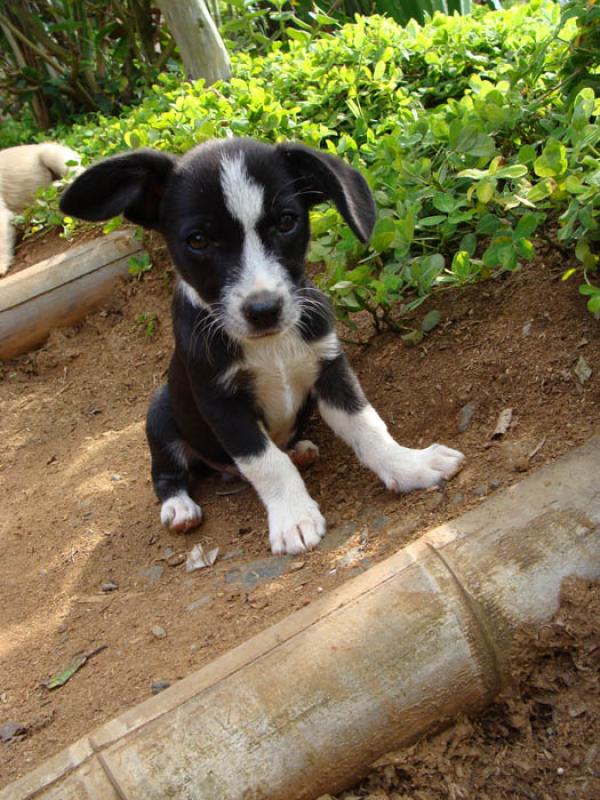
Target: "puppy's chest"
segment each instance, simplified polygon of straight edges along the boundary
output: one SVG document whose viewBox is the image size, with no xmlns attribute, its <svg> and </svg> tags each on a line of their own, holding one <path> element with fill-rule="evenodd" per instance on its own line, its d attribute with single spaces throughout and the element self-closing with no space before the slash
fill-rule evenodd
<svg viewBox="0 0 600 800">
<path fill-rule="evenodd" d="M 270 346 L 254 347 L 246 351 L 242 369 L 250 377 L 257 405 L 263 413 L 270 436 L 279 446 L 285 446 L 293 434 L 298 413 L 315 383 L 319 370 L 319 356 L 315 349 L 300 340 L 283 341 L 279 346 Z"/>
</svg>

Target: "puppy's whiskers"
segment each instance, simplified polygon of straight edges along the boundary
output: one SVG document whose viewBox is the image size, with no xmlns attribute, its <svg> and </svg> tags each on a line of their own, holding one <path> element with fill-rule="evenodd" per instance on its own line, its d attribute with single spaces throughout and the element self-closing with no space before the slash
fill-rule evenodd
<svg viewBox="0 0 600 800">
<path fill-rule="evenodd" d="M 223 303 L 217 302 L 212 305 L 210 309 L 201 314 L 195 323 L 192 331 L 190 345 L 190 353 L 193 357 L 199 354 L 200 346 L 204 350 L 204 354 L 210 362 L 212 358 L 211 354 L 212 346 L 218 334 L 224 332 L 224 323 L 222 313 Z"/>
</svg>

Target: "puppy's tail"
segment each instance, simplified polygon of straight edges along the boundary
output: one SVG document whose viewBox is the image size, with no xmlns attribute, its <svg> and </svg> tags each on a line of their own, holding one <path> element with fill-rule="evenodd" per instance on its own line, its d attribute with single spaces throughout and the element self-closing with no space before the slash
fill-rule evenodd
<svg viewBox="0 0 600 800">
<path fill-rule="evenodd" d="M 82 171 L 81 164 L 81 158 L 76 152 L 65 146 L 51 142 L 40 144 L 40 158 L 41 162 L 51 173 L 54 180 L 64 177 L 70 170 L 76 175 Z M 73 165 L 69 162 L 75 162 Z"/>
</svg>

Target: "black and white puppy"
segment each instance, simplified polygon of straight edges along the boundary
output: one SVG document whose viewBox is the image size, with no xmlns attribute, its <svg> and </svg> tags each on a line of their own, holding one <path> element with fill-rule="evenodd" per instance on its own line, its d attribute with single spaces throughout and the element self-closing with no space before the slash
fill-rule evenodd
<svg viewBox="0 0 600 800">
<path fill-rule="evenodd" d="M 163 232 L 179 276 L 173 299 L 173 321 L 176 345 L 166 384 L 155 393 L 147 417 L 147 434 L 151 450 L 153 486 L 161 503 L 161 521 L 173 530 L 184 531 L 200 524 L 202 511 L 190 495 L 190 477 L 199 462 L 220 470 L 240 472 L 253 486 L 267 509 L 271 548 L 274 553 L 298 553 L 314 548 L 325 533 L 326 523 L 287 450 L 296 446 L 292 454 L 299 461 L 311 453 L 310 443 L 299 442 L 303 423 L 315 401 L 324 420 L 355 452 L 360 461 L 375 472 L 390 490 L 400 492 L 431 487 L 456 474 L 463 460 L 461 452 L 436 444 L 420 451 L 399 446 L 388 433 L 386 425 L 366 399 L 336 336 L 330 302 L 305 278 L 304 263 L 309 241 L 309 208 L 317 203 L 332 200 L 356 236 L 366 242 L 375 223 L 375 205 L 364 177 L 337 158 L 298 144 L 265 145 L 246 138 L 206 142 L 179 159 L 164 153 L 145 149 L 105 160 L 84 172 L 64 193 L 60 204 L 64 213 L 96 222 L 123 213 L 129 221 Z"/>
</svg>

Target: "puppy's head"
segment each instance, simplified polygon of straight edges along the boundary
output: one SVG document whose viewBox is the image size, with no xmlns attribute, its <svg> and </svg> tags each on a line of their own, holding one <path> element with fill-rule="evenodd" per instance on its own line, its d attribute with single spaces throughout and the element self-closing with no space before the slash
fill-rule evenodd
<svg viewBox="0 0 600 800">
<path fill-rule="evenodd" d="M 375 207 L 369 188 L 360 174 L 339 159 L 298 144 L 264 145 L 249 139 L 227 139 L 199 145 L 179 160 L 159 151 L 143 150 L 105 160 L 84 172 L 61 196 L 62 212 L 91 221 L 105 220 L 122 212 L 129 221 L 162 231 L 190 301 L 215 313 L 228 334 L 240 341 L 280 333 L 296 325 L 301 315 L 305 257 L 309 241 L 309 207 L 331 199 L 357 237 L 364 242 L 369 238 L 375 219 Z"/>
</svg>

